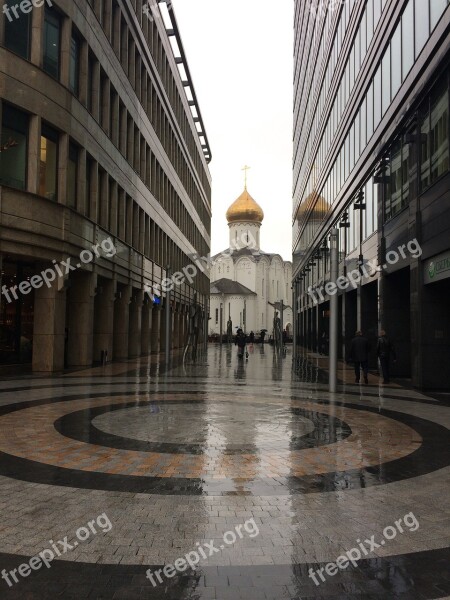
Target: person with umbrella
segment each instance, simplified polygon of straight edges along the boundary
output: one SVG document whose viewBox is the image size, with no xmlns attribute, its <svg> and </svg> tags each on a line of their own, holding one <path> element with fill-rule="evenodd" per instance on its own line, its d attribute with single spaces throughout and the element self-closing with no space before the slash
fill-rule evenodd
<svg viewBox="0 0 450 600">
<path fill-rule="evenodd" d="M 261 343 L 264 344 L 265 337 L 267 330 L 268 329 L 262 329 L 260 332 Z"/>
</svg>

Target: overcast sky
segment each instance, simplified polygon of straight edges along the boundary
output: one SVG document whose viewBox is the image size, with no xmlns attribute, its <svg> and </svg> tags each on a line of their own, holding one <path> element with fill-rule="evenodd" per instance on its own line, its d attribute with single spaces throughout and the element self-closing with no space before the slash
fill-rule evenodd
<svg viewBox="0 0 450 600">
<path fill-rule="evenodd" d="M 213 180 L 212 189 L 212 254 L 216 253 L 228 247 L 228 227 L 225 217 L 226 209 L 243 191 L 244 182 L 242 168 L 246 164 L 252 168 L 248 173 L 248 191 L 263 208 L 265 216 L 261 232 L 261 246 L 264 251 L 280 253 L 285 260 L 291 260 L 292 162 L 292 108 L 293 0 L 173 0 L 173 4 L 213 156 L 210 166 Z"/>
</svg>

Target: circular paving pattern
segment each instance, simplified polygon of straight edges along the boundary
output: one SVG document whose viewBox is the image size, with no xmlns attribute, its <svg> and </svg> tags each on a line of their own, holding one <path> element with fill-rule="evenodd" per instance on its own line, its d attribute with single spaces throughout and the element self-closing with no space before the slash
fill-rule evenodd
<svg viewBox="0 0 450 600">
<path fill-rule="evenodd" d="M 0 473 L 41 483 L 56 482 L 82 488 L 170 494 L 244 494 L 281 495 L 367 487 L 418 475 L 448 465 L 448 452 L 434 452 L 433 439 L 448 437 L 448 431 L 438 425 L 400 413 L 342 403 L 330 404 L 324 401 L 291 400 L 288 406 L 271 398 L 264 400 L 264 418 L 255 417 L 262 405 L 248 400 L 231 401 L 226 395 L 217 394 L 208 400 L 194 398 L 196 394 L 175 393 L 169 394 L 136 395 L 112 394 L 106 397 L 96 394 L 78 399 L 72 398 L 57 402 L 40 401 L 19 404 L 1 409 Z"/>
</svg>

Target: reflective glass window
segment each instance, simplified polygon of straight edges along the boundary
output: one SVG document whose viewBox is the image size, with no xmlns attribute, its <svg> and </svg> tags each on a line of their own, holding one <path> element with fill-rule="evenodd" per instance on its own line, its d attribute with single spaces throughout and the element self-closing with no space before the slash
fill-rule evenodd
<svg viewBox="0 0 450 600">
<path fill-rule="evenodd" d="M 401 86 L 402 80 L 401 53 L 401 27 L 400 22 L 395 31 L 391 41 L 391 76 L 392 94 L 392 98 L 394 98 Z"/>
<path fill-rule="evenodd" d="M 430 12 L 431 30 L 433 30 L 439 21 L 444 12 L 448 5 L 448 0 L 430 0 Z"/>
<path fill-rule="evenodd" d="M 4 21 L 5 27 L 4 32 L 5 46 L 11 51 L 21 56 L 26 59 L 29 59 L 30 51 L 31 21 L 31 13 L 25 13 L 22 11 L 18 11 L 18 18 L 14 17 L 10 11 L 7 11 L 4 16 Z M 7 7 L 6 1 L 3 7 Z"/>
<path fill-rule="evenodd" d="M 45 9 L 44 30 L 43 63 L 43 69 L 49 74 L 56 78 L 59 77 L 60 51 L 60 19 L 56 12 L 47 8 Z"/>
<path fill-rule="evenodd" d="M 427 101 L 422 107 L 420 113 L 420 128 L 421 140 L 420 145 L 421 149 L 420 154 L 420 190 L 423 191 L 429 186 L 430 178 L 430 149 L 429 151 L 430 143 L 429 144 L 430 133 L 429 102 Z"/>
<path fill-rule="evenodd" d="M 375 131 L 381 120 L 382 112 L 382 99 L 381 92 L 382 94 L 381 77 L 381 65 L 380 65 L 375 75 L 374 80 L 374 107 L 373 105 L 374 113 L 374 129 Z"/>
<path fill-rule="evenodd" d="M 26 172 L 27 150 L 28 126 L 29 120 L 28 115 L 4 103 L 2 109 L 1 145 L 0 160 L 0 184 L 24 190 L 26 187 Z"/>
<path fill-rule="evenodd" d="M 390 44 L 386 50 L 382 60 L 382 114 L 384 115 L 389 107 L 391 99 L 391 73 L 390 50 Z"/>
<path fill-rule="evenodd" d="M 43 123 L 41 137 L 40 160 L 40 171 L 39 194 L 51 200 L 56 200 L 57 186 L 57 170 L 58 138 L 58 133 Z"/>
<path fill-rule="evenodd" d="M 414 61 L 414 9 L 413 0 L 410 0 L 402 16 L 402 79 L 405 79 L 413 65 Z"/>
<path fill-rule="evenodd" d="M 430 31 L 429 6 L 429 2 L 422 0 L 415 0 L 415 56 L 417 57 L 428 39 Z"/>
<path fill-rule="evenodd" d="M 448 120 L 449 106 L 449 97 L 447 83 L 445 80 L 445 86 L 439 88 L 433 93 L 431 101 L 430 147 L 431 169 L 431 184 L 449 170 L 449 143 L 448 130 L 449 124 Z"/>
</svg>

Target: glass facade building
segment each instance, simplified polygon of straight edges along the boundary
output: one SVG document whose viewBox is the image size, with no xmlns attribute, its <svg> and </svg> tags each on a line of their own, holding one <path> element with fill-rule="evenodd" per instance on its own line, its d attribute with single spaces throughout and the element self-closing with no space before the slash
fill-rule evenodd
<svg viewBox="0 0 450 600">
<path fill-rule="evenodd" d="M 319 290 L 329 281 L 329 262 L 326 248 L 330 230 L 334 225 L 339 229 L 340 275 L 374 261 L 381 270 L 372 277 L 363 277 L 360 286 L 340 291 L 340 349 L 342 357 L 356 329 L 363 328 L 374 343 L 379 328 L 389 329 L 402 351 L 398 374 L 413 379 L 418 386 L 435 386 L 420 349 L 432 342 L 437 354 L 450 358 L 441 339 L 450 338 L 448 319 L 444 318 L 433 342 L 426 331 L 417 326 L 416 316 L 425 312 L 427 297 L 442 294 L 449 282 L 427 284 L 423 276 L 428 262 L 449 250 L 450 225 L 449 180 L 449 42 L 450 8 L 447 0 L 348 0 L 344 2 L 295 2 L 295 27 L 293 210 L 294 300 L 297 307 L 297 343 L 317 349 L 318 338 L 327 327 L 329 296 L 320 293 L 317 305 L 308 291 Z M 415 238 L 420 242 L 423 253 L 419 259 L 409 255 L 383 269 L 389 252 Z M 393 291 L 398 287 L 404 292 L 402 311 Z M 440 225 L 435 232 L 431 223 L 436 213 L 440 215 Z M 372 366 L 376 367 L 376 357 L 372 355 Z"/>
</svg>

